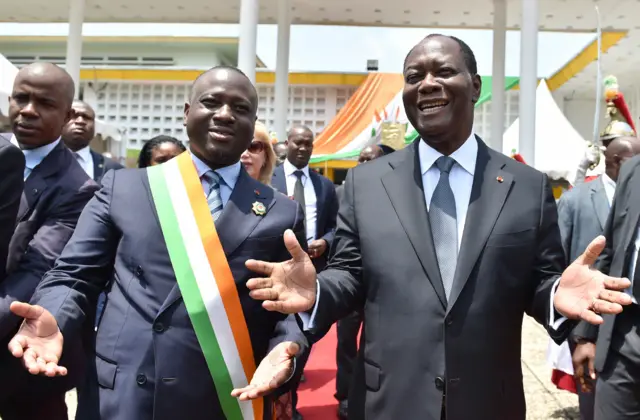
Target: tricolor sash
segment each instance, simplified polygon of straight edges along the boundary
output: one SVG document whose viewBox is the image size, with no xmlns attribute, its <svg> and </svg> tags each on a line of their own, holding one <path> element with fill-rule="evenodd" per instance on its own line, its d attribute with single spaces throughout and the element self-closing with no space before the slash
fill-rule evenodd
<svg viewBox="0 0 640 420">
<path fill-rule="evenodd" d="M 256 369 L 255 360 L 248 330 L 235 282 L 213 221 L 199 177 L 189 152 L 185 152 L 177 157 L 163 164 L 146 168 L 154 203 L 175 275 L 189 316 L 209 369 L 223 412 L 228 420 L 263 420 L 263 402 L 261 398 L 251 401 L 240 401 L 230 395 L 233 389 L 247 386 Z"/>
</svg>

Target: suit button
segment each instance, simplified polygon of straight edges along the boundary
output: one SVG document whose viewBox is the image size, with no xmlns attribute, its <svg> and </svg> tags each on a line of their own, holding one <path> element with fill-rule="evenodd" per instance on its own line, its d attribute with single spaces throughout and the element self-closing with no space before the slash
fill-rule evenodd
<svg viewBox="0 0 640 420">
<path fill-rule="evenodd" d="M 441 377 L 436 377 L 435 382 L 436 389 L 440 391 L 443 391 L 445 387 L 445 382 L 443 378 Z"/>
<path fill-rule="evenodd" d="M 137 384 L 141 386 L 147 383 L 147 379 L 146 375 L 142 374 L 138 374 L 136 378 L 136 380 Z"/>
<path fill-rule="evenodd" d="M 144 272 L 141 266 L 137 266 L 134 271 L 135 276 L 140 277 L 142 276 Z"/>
<path fill-rule="evenodd" d="M 160 322 L 157 322 L 153 324 L 153 330 L 157 333 L 162 333 L 166 330 L 165 329 L 164 325 Z"/>
</svg>

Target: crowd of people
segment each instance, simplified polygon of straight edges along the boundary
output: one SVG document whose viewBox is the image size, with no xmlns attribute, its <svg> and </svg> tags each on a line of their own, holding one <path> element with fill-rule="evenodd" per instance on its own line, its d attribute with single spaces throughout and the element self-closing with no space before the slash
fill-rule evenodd
<svg viewBox="0 0 640 420">
<path fill-rule="evenodd" d="M 632 186 L 640 160 L 635 137 L 613 140 L 605 154 L 608 163 L 602 189 L 618 188 L 603 230 L 568 239 L 564 207 L 583 208 L 581 202 L 562 201 L 560 218 L 547 176 L 492 149 L 473 133 L 474 108 L 482 88 L 473 51 L 459 38 L 431 34 L 409 51 L 403 66 L 405 112 L 421 138 L 400 151 L 376 144 L 362 150 L 358 164 L 339 187 L 309 167 L 315 134 L 305 126 L 290 127 L 286 141 L 273 146 L 265 126 L 257 122 L 258 98 L 254 84 L 236 67 L 216 66 L 194 79 L 183 113 L 189 146 L 163 135 L 145 143 L 136 168 L 128 170 L 90 149 L 96 115 L 88 104 L 74 100 L 74 82 L 64 70 L 50 63 L 33 63 L 19 70 L 10 99 L 11 142 L 0 139 L 0 343 L 0 418 L 5 419 L 68 419 L 64 393 L 76 387 L 78 396 L 77 420 L 191 419 L 196 420 L 303 419 L 297 408 L 297 393 L 312 346 L 338 322 L 337 383 L 338 416 L 349 419 L 518 420 L 526 416 L 520 357 L 522 318 L 526 312 L 544 326 L 557 344 L 574 335 L 597 342 L 596 420 L 638 418 L 640 403 L 633 373 L 640 363 L 634 281 L 640 200 Z"/>
</svg>

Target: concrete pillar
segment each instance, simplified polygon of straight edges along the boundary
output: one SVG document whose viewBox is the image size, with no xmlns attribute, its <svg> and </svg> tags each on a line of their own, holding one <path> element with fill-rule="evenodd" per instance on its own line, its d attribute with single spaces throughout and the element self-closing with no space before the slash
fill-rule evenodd
<svg viewBox="0 0 640 420">
<path fill-rule="evenodd" d="M 277 42 L 277 53 L 275 83 L 275 96 L 274 123 L 278 141 L 281 142 L 286 139 L 288 108 L 288 99 L 289 85 L 288 81 L 289 71 L 290 38 L 291 18 L 291 0 L 278 0 L 278 19 Z"/>
<path fill-rule="evenodd" d="M 75 88 L 75 98 L 78 98 L 80 83 L 80 72 L 82 53 L 82 35 L 84 16 L 85 0 L 70 0 L 69 13 L 69 28 L 67 44 L 65 70 L 70 74 L 74 82 Z"/>
<path fill-rule="evenodd" d="M 537 68 L 538 34 L 538 19 L 539 9 L 538 0 L 522 0 L 522 21 L 520 55 L 521 55 L 520 68 L 519 126 L 519 151 L 529 166 L 535 166 L 535 139 Z"/>
<path fill-rule="evenodd" d="M 241 0 L 240 10 L 239 33 L 238 68 L 245 73 L 250 80 L 255 84 L 256 80 L 256 52 L 257 34 L 259 14 L 259 0 Z"/>
<path fill-rule="evenodd" d="M 507 9 L 506 0 L 494 0 L 493 39 L 492 91 L 491 108 L 491 133 L 490 146 L 499 152 L 503 152 L 503 137 L 505 122 L 505 68 L 506 46 L 506 13 Z"/>
</svg>

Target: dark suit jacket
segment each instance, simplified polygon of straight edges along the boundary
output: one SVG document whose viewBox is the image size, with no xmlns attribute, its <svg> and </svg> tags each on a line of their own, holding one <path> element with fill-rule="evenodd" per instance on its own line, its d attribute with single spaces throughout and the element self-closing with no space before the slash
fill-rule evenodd
<svg viewBox="0 0 640 420">
<path fill-rule="evenodd" d="M 558 202 L 558 222 L 568 265 L 582 254 L 593 239 L 602 234 L 609 211 L 609 203 L 601 176 L 595 180 L 581 184 L 566 192 L 561 196 Z"/>
<path fill-rule="evenodd" d="M 597 267 L 602 272 L 612 276 L 633 278 L 633 273 L 629 273 L 629 268 L 634 249 L 634 244 L 640 219 L 640 191 L 638 187 L 640 180 L 640 156 L 636 156 L 625 163 L 621 169 L 616 186 L 616 191 L 614 199 L 604 230 L 604 234 L 607 240 L 605 248 L 601 254 Z M 595 366 L 598 371 L 602 371 L 608 356 L 616 315 L 603 315 L 604 322 L 598 327 L 591 327 L 587 324 L 582 322 L 576 328 L 574 334 L 581 337 L 597 342 Z"/>
<path fill-rule="evenodd" d="M 107 173 L 102 182 L 103 187 L 87 206 L 80 219 L 77 230 L 53 270 L 48 273 L 39 288 L 33 302 L 43 306 L 53 313 L 65 337 L 73 337 L 81 327 L 83 320 L 95 305 L 98 295 L 109 281 L 108 298 L 95 341 L 95 355 L 86 384 L 79 396 L 78 419 L 128 420 L 153 419 L 224 420 L 213 383 L 179 290 L 151 195 L 146 170 L 124 169 Z M 232 194 L 216 225 L 236 283 L 247 322 L 257 365 L 276 343 L 291 340 L 307 344 L 294 318 L 261 309 L 261 303 L 251 298 L 244 283 L 254 275 L 244 266 L 247 259 L 254 258 L 270 261 L 283 261 L 290 258 L 283 241 L 284 230 L 291 229 L 304 237 L 301 206 L 252 179 L 242 170 Z M 253 213 L 252 204 L 257 201 L 264 203 L 268 211 L 263 217 Z M 265 420 L 271 411 L 266 403 Z"/>
<path fill-rule="evenodd" d="M 23 191 L 23 182 L 25 163 L 25 159 L 23 153 L 16 147 L 7 140 L 0 138 L 0 282 L 2 282 L 5 276 L 8 250 L 10 241 L 14 231 L 20 202 L 20 198 Z"/>
<path fill-rule="evenodd" d="M 101 154 L 91 150 L 91 154 L 93 161 L 94 174 L 93 179 L 99 184 L 104 175 L 110 170 L 115 170 L 125 168 L 121 164 L 111 159 L 107 158 Z"/>
<path fill-rule="evenodd" d="M 547 327 L 549 321 L 552 287 L 564 268 L 564 258 L 558 225 L 556 207 L 549 182 L 544 174 L 492 150 L 478 139 L 478 154 L 469 207 L 451 296 L 447 302 L 439 271 L 425 202 L 418 153 L 418 144 L 351 169 L 347 175 L 334 242 L 335 251 L 326 270 L 317 275 L 320 285 L 315 327 L 321 329 L 357 309 L 363 309 L 364 325 L 349 405 L 350 419 L 411 419 L 440 420 L 443 391 L 446 386 L 448 419 L 525 420 L 525 409 L 521 365 L 521 333 L 523 316 L 525 312 Z M 565 322 L 558 333 L 548 328 L 556 342 L 566 339 L 573 322 Z"/>
<path fill-rule="evenodd" d="M 558 220 L 567 264 L 571 263 L 581 255 L 592 240 L 598 236 L 602 235 L 609 211 L 609 203 L 601 176 L 593 181 L 580 184 L 562 195 L 558 203 Z M 588 337 L 594 337 L 597 333 L 597 326 L 586 324 L 574 330 L 574 337 L 580 337 L 576 334 L 582 334 Z"/>
<path fill-rule="evenodd" d="M 310 169 L 309 176 L 314 187 L 317 200 L 317 204 L 316 239 L 324 239 L 328 245 L 325 254 L 313 260 L 315 266 L 318 271 L 322 270 L 326 265 L 328 255 L 333 242 L 338 208 L 338 201 L 336 196 L 334 184 L 327 178 Z M 274 170 L 272 181 L 272 186 L 288 197 L 287 190 L 286 179 L 283 164 Z"/>
<path fill-rule="evenodd" d="M 6 349 L 8 342 L 18 328 L 21 320 L 10 312 L 9 307 L 13 301 L 29 301 L 44 275 L 54 264 L 73 232 L 81 212 L 98 187 L 87 175 L 67 148 L 60 142 L 31 173 L 25 182 L 17 218 L 17 224 L 10 245 L 7 267 L 7 277 L 0 284 L 0 349 Z M 31 378 L 37 382 L 44 382 L 45 389 L 60 392 L 72 388 L 78 377 L 72 373 L 82 374 L 74 366 L 69 366 L 71 376 L 54 380 Z M 28 375 L 17 359 L 13 358 L 7 351 L 0 352 L 0 368 L 3 372 L 2 378 L 11 377 L 7 372 L 23 373 Z M 7 396 L 4 386 L 9 386 L 13 392 L 21 388 L 17 381 L 8 384 L 0 379 L 0 396 Z M 74 352 L 78 349 L 75 342 L 70 341 L 65 346 L 74 346 Z M 33 391 L 34 386 L 20 383 Z M 74 356 L 74 360 L 79 362 L 79 358 Z"/>
</svg>

